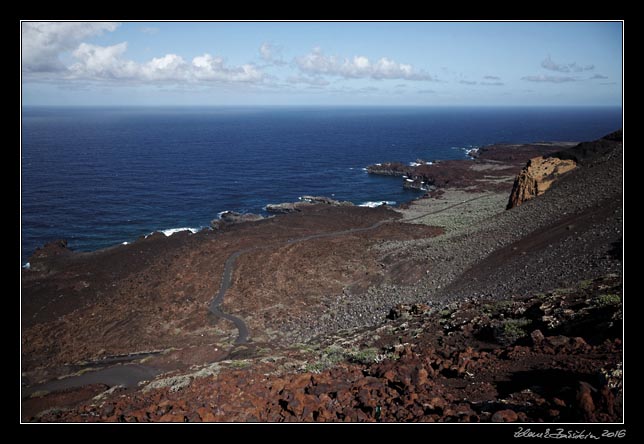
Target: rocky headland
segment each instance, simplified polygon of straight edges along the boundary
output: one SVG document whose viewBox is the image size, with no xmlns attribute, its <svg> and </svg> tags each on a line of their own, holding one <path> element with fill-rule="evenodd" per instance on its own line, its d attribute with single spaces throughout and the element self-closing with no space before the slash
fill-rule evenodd
<svg viewBox="0 0 644 444">
<path fill-rule="evenodd" d="M 265 210 L 270 213 L 282 214 L 301 211 L 316 205 L 345 206 L 353 206 L 353 202 L 344 201 L 340 201 L 324 196 L 301 196 L 297 202 L 289 202 L 277 204 L 270 204 L 266 205 Z"/>
<path fill-rule="evenodd" d="M 613 422 L 622 420 L 622 300 L 623 149 L 621 131 L 592 142 L 483 146 L 468 160 L 378 164 L 368 167 L 369 173 L 405 176 L 402 183 L 428 190 L 423 198 L 397 208 L 364 208 L 318 196 L 304 196 L 299 202 L 272 205 L 274 217 L 224 212 L 208 231 L 152 235 L 129 244 L 89 253 L 71 252 L 63 240 L 46 245 L 30 258 L 31 268 L 22 271 L 22 420 L 49 422 L 351 421 L 498 422 Z"/>
</svg>

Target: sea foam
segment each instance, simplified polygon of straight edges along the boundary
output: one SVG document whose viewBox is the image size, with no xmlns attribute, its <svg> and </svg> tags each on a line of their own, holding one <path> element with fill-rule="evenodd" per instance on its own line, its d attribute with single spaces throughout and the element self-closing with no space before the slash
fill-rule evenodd
<svg viewBox="0 0 644 444">
<path fill-rule="evenodd" d="M 183 227 L 179 228 L 173 228 L 159 231 L 162 233 L 166 236 L 170 236 L 176 233 L 184 231 L 189 231 L 193 234 L 199 232 L 202 228 Z"/>
<path fill-rule="evenodd" d="M 150 233 L 144 236 L 146 237 L 143 238 L 147 238 L 157 232 L 159 232 L 163 234 L 167 237 L 171 236 L 176 233 L 184 231 L 189 231 L 193 234 L 199 232 L 203 227 L 198 228 L 186 227 L 182 227 L 178 228 L 173 228 L 162 230 L 158 230 Z"/>
<path fill-rule="evenodd" d="M 368 201 L 360 204 L 357 206 L 364 207 L 375 208 L 384 205 L 395 205 L 397 201 Z"/>
</svg>

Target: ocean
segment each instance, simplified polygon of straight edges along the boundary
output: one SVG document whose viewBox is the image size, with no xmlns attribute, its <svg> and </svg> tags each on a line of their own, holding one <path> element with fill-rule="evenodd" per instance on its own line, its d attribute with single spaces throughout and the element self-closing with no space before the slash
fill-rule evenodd
<svg viewBox="0 0 644 444">
<path fill-rule="evenodd" d="M 156 230 L 169 234 L 176 228 L 203 229 L 224 210 L 261 213 L 266 204 L 294 201 L 303 195 L 323 195 L 368 206 L 378 202 L 403 203 L 419 196 L 418 192 L 403 189 L 399 178 L 368 175 L 363 168 L 369 164 L 388 161 L 466 159 L 466 150 L 497 142 L 574 141 L 593 140 L 622 127 L 622 108 L 357 108 L 291 107 L 115 108 L 24 107 L 22 111 L 21 180 L 21 264 L 25 263 L 36 248 L 55 239 L 67 239 L 70 249 L 90 251 L 137 239 Z"/>
</svg>

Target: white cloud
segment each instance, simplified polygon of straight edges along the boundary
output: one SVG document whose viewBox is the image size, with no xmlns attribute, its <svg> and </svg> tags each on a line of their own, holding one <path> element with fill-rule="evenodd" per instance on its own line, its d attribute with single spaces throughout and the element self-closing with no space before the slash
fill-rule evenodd
<svg viewBox="0 0 644 444">
<path fill-rule="evenodd" d="M 549 83 L 558 83 L 573 82 L 578 80 L 574 77 L 564 76 L 538 75 L 533 75 L 531 76 L 526 76 L 522 77 L 522 80 L 534 82 Z"/>
<path fill-rule="evenodd" d="M 49 72 L 57 72 L 67 70 L 59 57 L 61 53 L 75 49 L 85 38 L 100 34 L 106 31 L 114 31 L 120 24 L 109 22 L 23 22 L 21 27 L 22 63 L 22 70 L 26 73 Z"/>
<path fill-rule="evenodd" d="M 482 77 L 484 78 L 482 79 L 489 80 L 498 81 L 502 79 L 498 76 L 490 75 L 486 75 Z"/>
<path fill-rule="evenodd" d="M 127 49 L 127 43 L 123 42 L 115 45 L 104 47 L 85 43 L 81 43 L 72 55 L 79 61 L 71 66 L 70 65 L 67 77 L 73 78 L 94 79 L 125 79 L 136 78 L 138 71 L 138 66 L 133 62 L 125 60 L 120 57 Z"/>
<path fill-rule="evenodd" d="M 140 77 L 148 81 L 161 80 L 189 80 L 189 74 L 188 72 L 189 66 L 183 58 L 175 54 L 168 54 L 162 57 L 152 59 L 139 67 Z"/>
<path fill-rule="evenodd" d="M 190 62 L 175 54 L 167 54 L 142 63 L 127 59 L 125 55 L 128 48 L 127 41 L 109 46 L 101 46 L 83 42 L 83 39 L 108 31 L 113 31 L 118 27 L 118 23 L 80 22 L 24 22 L 22 26 L 22 68 L 24 75 L 50 80 L 67 81 L 76 80 L 105 82 L 114 81 L 122 81 L 130 83 L 144 82 L 262 82 L 265 78 L 264 73 L 252 63 L 239 66 L 228 66 L 223 58 L 206 54 L 196 57 Z M 66 67 L 60 59 L 60 54 L 70 52 L 75 61 Z M 141 32 L 152 33 L 157 32 L 157 28 L 141 28 Z"/>
<path fill-rule="evenodd" d="M 219 57 L 214 57 L 209 54 L 205 54 L 202 56 L 195 57 L 192 62 L 192 73 L 197 80 L 232 82 L 260 82 L 263 78 L 263 73 L 252 64 L 245 64 L 238 67 L 227 67 L 223 58 Z"/>
<path fill-rule="evenodd" d="M 564 64 L 559 64 L 553 61 L 549 55 L 548 57 L 541 62 L 541 66 L 546 69 L 553 71 L 567 73 L 573 72 L 577 73 L 585 71 L 590 71 L 594 69 L 594 65 L 580 66 L 575 62 Z"/>
<path fill-rule="evenodd" d="M 460 80 L 459 82 L 460 84 L 471 85 L 476 85 L 477 83 L 476 81 Z"/>
<path fill-rule="evenodd" d="M 206 54 L 195 57 L 190 63 L 177 54 L 167 54 L 161 57 L 154 58 L 144 63 L 138 63 L 123 57 L 127 49 L 127 43 L 123 42 L 118 44 L 106 47 L 85 43 L 81 43 L 76 50 L 72 53 L 77 62 L 71 65 L 63 74 L 63 78 L 67 80 L 109 81 L 148 82 L 258 82 L 264 81 L 264 74 L 252 64 L 246 64 L 239 66 L 228 66 L 223 58 Z"/>
<path fill-rule="evenodd" d="M 598 74 L 596 74 L 589 78 L 592 80 L 594 79 L 598 79 L 603 80 L 608 79 L 608 77 L 604 75 Z"/>
<path fill-rule="evenodd" d="M 287 63 L 282 59 L 281 52 L 282 48 L 266 42 L 261 45 L 259 49 L 260 55 L 262 59 L 270 64 L 277 65 L 284 65 Z"/>
<path fill-rule="evenodd" d="M 399 63 L 385 57 L 373 62 L 364 56 L 355 56 L 351 59 L 341 59 L 336 56 L 325 56 L 320 48 L 314 48 L 312 52 L 304 56 L 295 58 L 295 63 L 302 72 L 315 75 L 325 75 L 338 76 L 346 78 L 398 79 L 413 80 L 433 80 L 430 75 L 422 71 L 415 71 L 411 65 Z"/>
</svg>

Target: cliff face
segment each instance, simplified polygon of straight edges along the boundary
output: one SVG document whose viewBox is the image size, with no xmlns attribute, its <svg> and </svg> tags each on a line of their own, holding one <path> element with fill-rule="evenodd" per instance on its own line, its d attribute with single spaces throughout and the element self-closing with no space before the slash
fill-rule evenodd
<svg viewBox="0 0 644 444">
<path fill-rule="evenodd" d="M 526 201 L 543 194 L 560 175 L 572 170 L 576 167 L 575 161 L 571 159 L 562 159 L 555 157 L 536 157 L 529 160 L 527 164 L 519 174 L 515 180 L 508 204 L 506 209 L 510 209 L 520 205 Z"/>
</svg>

